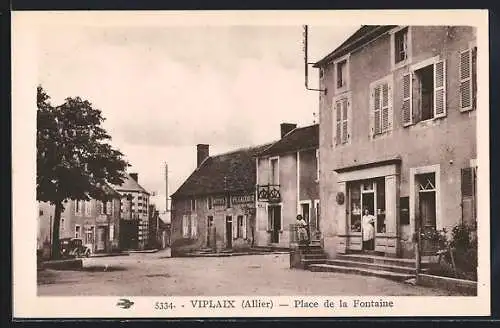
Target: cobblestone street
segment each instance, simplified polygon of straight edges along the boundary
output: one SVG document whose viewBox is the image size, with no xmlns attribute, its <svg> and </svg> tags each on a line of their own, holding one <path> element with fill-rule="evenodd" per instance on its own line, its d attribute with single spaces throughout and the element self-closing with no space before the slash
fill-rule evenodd
<svg viewBox="0 0 500 328">
<path fill-rule="evenodd" d="M 421 296 L 454 295 L 447 291 L 409 285 L 380 278 L 335 273 L 303 271 L 289 268 L 289 254 L 276 254 L 205 258 L 167 258 L 160 252 L 151 254 L 133 254 L 129 256 L 107 257 L 85 259 L 83 271 L 62 271 L 46 270 L 38 272 L 38 292 L 40 296 L 48 295 L 61 296 L 188 296 L 199 295 L 210 296 L 233 295 L 271 295 L 275 296 L 288 295 L 352 295 Z"/>
</svg>

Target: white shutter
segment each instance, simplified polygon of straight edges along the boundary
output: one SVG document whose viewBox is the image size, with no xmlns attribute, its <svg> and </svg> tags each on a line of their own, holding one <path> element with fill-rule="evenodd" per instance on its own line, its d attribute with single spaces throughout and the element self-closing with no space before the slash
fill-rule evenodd
<svg viewBox="0 0 500 328">
<path fill-rule="evenodd" d="M 412 109 L 412 75 L 413 74 L 410 73 L 403 75 L 402 87 L 403 89 L 402 114 L 402 118 L 403 126 L 407 126 L 412 124 L 412 114 L 413 116 Z"/>
<path fill-rule="evenodd" d="M 348 101 L 347 99 L 343 99 L 342 102 L 342 143 L 346 143 L 348 140 L 349 135 L 348 126 Z"/>
<path fill-rule="evenodd" d="M 460 110 L 463 111 L 471 110 L 473 107 L 473 98 L 472 92 L 473 88 L 472 83 L 472 53 L 471 49 L 467 49 L 466 51 L 460 52 L 459 70 L 460 84 Z"/>
<path fill-rule="evenodd" d="M 335 144 L 338 145 L 341 143 L 342 129 L 342 114 L 341 101 L 337 101 L 335 104 L 335 111 L 336 125 L 336 129 Z"/>
<path fill-rule="evenodd" d="M 393 90 L 392 81 L 389 81 L 387 84 L 388 91 L 387 96 L 388 100 L 386 101 L 388 102 L 387 107 L 388 118 L 387 123 L 387 130 L 390 131 L 393 129 L 393 116 L 394 118 L 393 109 Z"/>
<path fill-rule="evenodd" d="M 374 113 L 374 134 L 376 135 L 381 133 L 381 86 L 377 85 L 374 90 L 374 105 L 373 109 Z"/>
<path fill-rule="evenodd" d="M 246 239 L 247 239 L 247 225 L 248 227 L 247 223 L 248 217 L 246 214 L 243 218 L 243 238 Z"/>
<path fill-rule="evenodd" d="M 182 231 L 183 237 L 188 237 L 189 235 L 189 228 L 188 224 L 189 224 L 187 215 L 183 215 L 182 220 Z"/>
<path fill-rule="evenodd" d="M 434 64 L 434 118 L 446 116 L 446 65 L 444 60 L 440 60 Z"/>
<path fill-rule="evenodd" d="M 385 132 L 389 130 L 389 86 L 387 82 L 385 82 L 381 87 L 381 128 L 382 132 Z"/>
<path fill-rule="evenodd" d="M 194 213 L 192 216 L 191 214 L 191 237 L 197 237 L 197 217 Z"/>
<path fill-rule="evenodd" d="M 111 214 L 111 210 L 112 206 L 110 205 L 112 205 L 111 201 L 107 201 L 106 204 L 106 214 L 110 215 Z"/>
</svg>

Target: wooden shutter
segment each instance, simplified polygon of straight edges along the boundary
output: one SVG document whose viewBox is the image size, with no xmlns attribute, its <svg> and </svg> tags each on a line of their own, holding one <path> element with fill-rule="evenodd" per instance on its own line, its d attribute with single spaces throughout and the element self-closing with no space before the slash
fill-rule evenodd
<svg viewBox="0 0 500 328">
<path fill-rule="evenodd" d="M 188 237 L 189 233 L 189 224 L 187 215 L 183 215 L 182 220 L 182 231 L 183 237 Z"/>
<path fill-rule="evenodd" d="M 193 237 L 197 237 L 197 217 L 194 213 L 192 216 L 191 214 L 191 236 Z"/>
<path fill-rule="evenodd" d="M 373 106 L 374 114 L 374 134 L 380 134 L 381 132 L 381 86 L 379 85 L 375 87 L 374 92 L 374 102 Z"/>
<path fill-rule="evenodd" d="M 465 51 L 460 52 L 459 70 L 460 84 L 460 110 L 463 111 L 471 110 L 473 102 L 472 95 L 473 86 L 472 85 L 472 52 L 470 48 Z"/>
<path fill-rule="evenodd" d="M 446 116 L 446 64 L 444 60 L 440 60 L 434 64 L 434 118 Z"/>
<path fill-rule="evenodd" d="M 475 48 L 472 48 L 472 89 L 473 101 L 472 108 L 475 109 L 477 108 L 477 47 L 473 47 Z"/>
<path fill-rule="evenodd" d="M 476 219 L 476 168 L 469 167 L 461 170 L 461 181 L 462 203 L 462 219 L 464 223 L 473 223 Z"/>
<path fill-rule="evenodd" d="M 111 211 L 112 205 L 111 201 L 107 201 L 106 204 L 106 214 L 111 215 Z"/>
<path fill-rule="evenodd" d="M 402 87 L 403 89 L 402 116 L 403 126 L 407 126 L 412 124 L 412 96 L 411 98 L 412 92 L 412 75 L 413 74 L 410 73 L 403 75 Z"/>
<path fill-rule="evenodd" d="M 335 104 L 335 109 L 336 125 L 336 129 L 335 144 L 338 145 L 341 143 L 342 127 L 342 114 L 341 101 L 337 101 Z"/>
<path fill-rule="evenodd" d="M 389 87 L 388 83 L 384 83 L 382 86 L 381 108 L 381 128 L 382 132 L 384 132 L 388 131 L 389 127 Z"/>
<path fill-rule="evenodd" d="M 270 207 L 267 208 L 268 212 L 268 231 L 272 231 L 274 227 L 274 212 L 272 208 Z"/>
<path fill-rule="evenodd" d="M 348 139 L 349 134 L 348 129 L 348 103 L 347 99 L 343 99 L 342 102 L 342 143 L 346 143 Z"/>
</svg>

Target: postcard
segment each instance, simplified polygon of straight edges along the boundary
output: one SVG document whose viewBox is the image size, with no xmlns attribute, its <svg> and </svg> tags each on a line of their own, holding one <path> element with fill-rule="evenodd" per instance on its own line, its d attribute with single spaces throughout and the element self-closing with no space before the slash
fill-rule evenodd
<svg viewBox="0 0 500 328">
<path fill-rule="evenodd" d="M 13 318 L 135 318 L 283 317 L 490 316 L 488 11 L 484 10 L 334 11 L 65 11 L 12 12 L 13 198 Z"/>
</svg>

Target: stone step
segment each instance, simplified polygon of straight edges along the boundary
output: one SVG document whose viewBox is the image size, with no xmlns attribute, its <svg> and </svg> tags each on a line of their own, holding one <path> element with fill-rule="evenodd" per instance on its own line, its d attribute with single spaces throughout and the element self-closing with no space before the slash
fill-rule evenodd
<svg viewBox="0 0 500 328">
<path fill-rule="evenodd" d="M 310 264 L 308 267 L 309 270 L 315 272 L 334 272 L 352 274 L 357 274 L 367 276 L 373 276 L 402 282 L 414 277 L 414 275 L 385 271 L 368 269 L 356 267 L 350 267 L 340 266 L 328 264 Z"/>
<path fill-rule="evenodd" d="M 327 258 L 326 254 L 322 253 L 305 253 L 307 254 L 303 254 L 303 258 L 308 259 L 325 259 Z"/>
<path fill-rule="evenodd" d="M 304 266 L 306 269 L 309 265 L 316 264 L 324 264 L 326 263 L 326 259 L 301 259 L 301 262 Z"/>
<path fill-rule="evenodd" d="M 382 256 L 362 254 L 343 254 L 338 256 L 338 259 L 342 260 L 353 261 L 364 263 L 371 263 L 376 264 L 397 266 L 402 267 L 415 268 L 415 260 L 413 259 L 398 258 L 394 258 Z M 429 262 L 423 260 L 422 267 L 428 266 Z"/>
<path fill-rule="evenodd" d="M 343 266 L 353 268 L 353 267 L 357 268 L 361 268 L 375 270 L 385 271 L 399 273 L 407 274 L 411 275 L 415 273 L 415 267 L 411 268 L 406 266 L 391 265 L 387 264 L 374 263 L 370 263 L 340 259 L 332 259 L 326 261 L 326 265 L 327 264 L 338 266 Z"/>
</svg>

